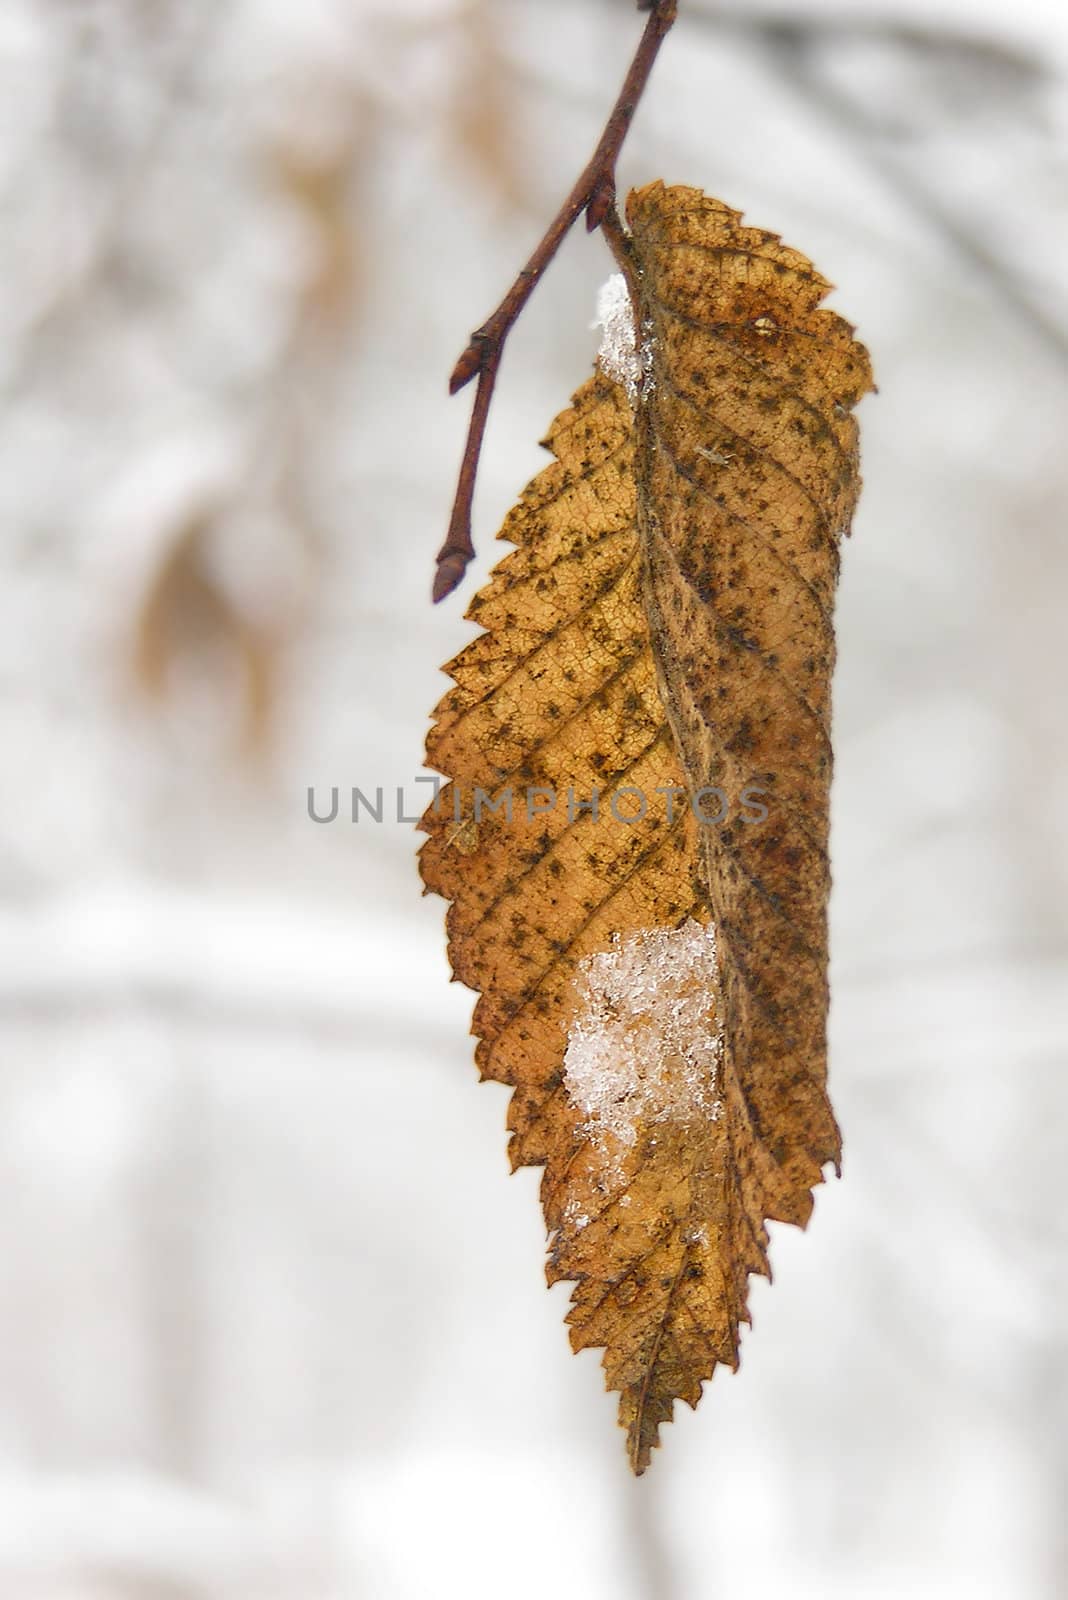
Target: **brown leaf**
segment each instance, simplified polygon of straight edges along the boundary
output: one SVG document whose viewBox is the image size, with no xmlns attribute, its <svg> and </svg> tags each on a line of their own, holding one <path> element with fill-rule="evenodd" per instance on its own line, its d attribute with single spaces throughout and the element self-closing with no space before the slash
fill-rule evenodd
<svg viewBox="0 0 1068 1600">
<path fill-rule="evenodd" d="M 175 531 L 169 549 L 147 585 L 134 621 L 133 668 L 141 687 L 158 702 L 172 694 L 182 666 L 195 661 L 213 678 L 218 704 L 226 706 L 228 690 L 236 689 L 239 699 L 240 731 L 245 754 L 259 754 L 267 744 L 276 705 L 278 637 L 261 620 L 242 611 L 212 572 L 207 557 L 213 531 L 212 513 L 194 510 Z"/>
<path fill-rule="evenodd" d="M 572 1346 L 603 1346 L 608 1386 L 618 1390 L 632 1466 L 641 1473 L 678 1396 L 693 1404 L 718 1363 L 736 1367 L 750 1272 L 767 1273 L 768 1218 L 806 1224 L 824 1163 L 839 1161 L 839 1136 L 825 1091 L 831 615 L 841 533 L 847 531 L 858 488 L 856 427 L 849 410 L 871 384 L 868 357 L 842 319 L 818 306 L 829 287 L 805 258 L 698 191 L 655 184 L 630 196 L 627 272 L 640 333 L 632 406 L 623 387 L 598 372 L 549 434 L 556 460 L 527 488 L 500 533 L 515 544 L 468 613 L 487 630 L 447 666 L 456 684 L 439 705 L 427 761 L 450 780 L 424 819 L 423 879 L 452 902 L 447 921 L 454 974 L 481 993 L 473 1021 L 482 1076 L 511 1084 L 512 1164 L 546 1164 L 541 1193 L 550 1234 L 549 1280 L 572 1279 Z M 575 808 L 599 789 L 598 814 Z"/>
<path fill-rule="evenodd" d="M 372 166 L 376 133 L 374 108 L 363 98 L 354 98 L 330 136 L 319 140 L 281 144 L 272 151 L 272 175 L 308 228 L 313 255 L 300 288 L 300 308 L 326 327 L 335 329 L 360 308 L 365 288 L 366 270 L 361 233 L 356 223 L 362 191 Z"/>
<path fill-rule="evenodd" d="M 462 11 L 457 19 L 459 35 L 451 50 L 458 67 L 444 130 L 458 156 L 506 209 L 521 210 L 526 205 L 530 186 L 517 135 L 517 110 L 520 89 L 504 43 L 506 25 L 490 0 L 479 0 Z"/>
</svg>

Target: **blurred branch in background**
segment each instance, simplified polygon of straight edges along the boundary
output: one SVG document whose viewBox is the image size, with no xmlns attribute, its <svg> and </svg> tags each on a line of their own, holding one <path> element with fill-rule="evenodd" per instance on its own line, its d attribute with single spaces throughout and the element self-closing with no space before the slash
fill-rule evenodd
<svg viewBox="0 0 1068 1600">
<path fill-rule="evenodd" d="M 1035 269 L 1049 266 L 1029 256 L 1035 240 L 1031 228 L 1013 229 L 1011 220 L 985 195 L 977 225 L 959 215 L 941 172 L 930 177 L 922 155 L 922 134 L 970 117 L 987 118 L 993 105 L 999 118 L 1014 117 L 1040 125 L 1043 93 L 1056 84 L 1047 66 L 1035 55 L 975 32 L 900 24 L 887 17 L 799 16 L 792 13 L 749 15 L 728 9 L 707 10 L 695 4 L 689 18 L 710 30 L 747 39 L 768 54 L 785 81 L 806 101 L 810 114 L 834 123 L 848 146 L 869 163 L 898 199 L 951 248 L 959 263 L 972 270 L 1034 335 L 1047 355 L 1068 364 L 1068 322 L 1046 303 L 1051 296 L 1064 302 L 1062 281 L 1036 286 Z"/>
<path fill-rule="evenodd" d="M 920 70 L 934 66 L 940 75 L 939 96 L 947 79 L 958 87 L 948 107 L 940 98 L 942 110 L 988 105 L 991 94 L 1007 95 L 1011 101 L 1029 98 L 1039 85 L 1052 81 L 1047 67 L 1028 51 L 1008 41 L 951 23 L 941 26 L 897 19 L 885 7 L 877 14 L 829 10 L 806 11 L 802 6 L 779 10 L 763 6 L 744 10 L 730 6 L 709 6 L 706 0 L 690 0 L 686 16 L 696 24 L 711 26 L 727 35 L 732 33 L 759 40 L 792 37 L 806 50 L 823 45 L 865 45 L 884 53 L 889 48 L 903 51 Z M 908 116 L 921 109 L 914 105 L 898 108 Z"/>
<path fill-rule="evenodd" d="M 128 229 L 149 188 L 159 181 L 159 166 L 186 116 L 195 115 L 198 82 L 221 27 L 222 14 L 212 9 L 190 10 L 188 28 L 154 30 L 128 24 L 119 11 L 97 8 L 81 17 L 74 13 L 55 17 L 51 42 L 57 53 L 54 122 L 37 157 L 72 175 L 71 200 L 93 217 L 66 264 L 60 259 L 42 296 L 32 303 L 7 362 L 4 381 L 10 400 L 36 380 L 39 364 L 65 359 L 66 319 L 84 316 L 98 293 L 122 291 L 128 276 Z M 121 149 L 121 128 L 108 126 L 108 113 L 94 92 L 94 72 L 108 72 L 108 46 L 130 51 L 147 81 L 155 86 L 133 148 Z M 163 60 L 154 62 L 151 55 L 163 42 Z M 26 167 L 22 181 L 31 182 L 32 167 Z"/>
</svg>

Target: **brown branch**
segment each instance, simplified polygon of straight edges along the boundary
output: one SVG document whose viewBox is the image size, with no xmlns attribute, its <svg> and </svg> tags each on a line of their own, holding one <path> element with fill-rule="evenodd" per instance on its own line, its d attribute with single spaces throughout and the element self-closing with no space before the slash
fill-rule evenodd
<svg viewBox="0 0 1068 1600">
<path fill-rule="evenodd" d="M 663 40 L 677 17 L 677 0 L 639 0 L 638 9 L 651 12 L 619 95 L 593 155 L 551 225 L 500 305 L 471 338 L 452 373 L 449 388 L 453 395 L 477 376 L 478 386 L 446 540 L 438 555 L 432 598 L 439 602 L 458 585 L 474 553 L 471 532 L 471 517 L 474 488 L 489 409 L 505 340 L 549 263 L 578 217 L 585 212 L 589 232 L 601 225 L 615 203 L 615 169 L 619 153 Z"/>
</svg>

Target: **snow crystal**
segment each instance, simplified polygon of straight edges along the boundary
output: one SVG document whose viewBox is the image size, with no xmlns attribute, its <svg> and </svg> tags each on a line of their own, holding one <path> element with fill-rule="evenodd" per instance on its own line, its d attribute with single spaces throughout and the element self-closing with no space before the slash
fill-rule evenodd
<svg viewBox="0 0 1068 1600">
<path fill-rule="evenodd" d="M 636 393 L 641 370 L 637 351 L 632 306 L 624 275 L 613 274 L 598 291 L 595 321 L 590 325 L 603 331 L 597 359 L 602 371 L 611 379 L 624 385 L 632 399 Z"/>
<path fill-rule="evenodd" d="M 603 330 L 597 359 L 602 371 L 612 380 L 624 386 L 632 405 L 640 393 L 646 393 L 651 384 L 653 354 L 651 321 L 643 320 L 640 348 L 636 338 L 632 302 L 623 274 L 613 274 L 598 292 L 596 316 L 591 326 Z"/>
<path fill-rule="evenodd" d="M 714 1120 L 721 1109 L 715 1090 L 722 1045 L 722 1025 L 714 1013 L 718 984 L 714 930 L 689 919 L 681 928 L 645 930 L 622 940 L 616 934 L 609 948 L 583 958 L 575 978 L 580 1003 L 570 1029 L 564 1061 L 564 1084 L 570 1098 L 586 1119 L 585 1131 L 600 1144 L 634 1145 L 639 1122 L 687 1121 L 698 1115 Z"/>
</svg>

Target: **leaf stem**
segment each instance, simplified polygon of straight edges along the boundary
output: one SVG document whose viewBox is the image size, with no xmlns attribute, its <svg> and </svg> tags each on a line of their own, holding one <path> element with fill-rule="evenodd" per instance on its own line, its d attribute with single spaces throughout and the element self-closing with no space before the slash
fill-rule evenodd
<svg viewBox="0 0 1068 1600">
<path fill-rule="evenodd" d="M 499 306 L 473 335 L 451 374 L 449 390 L 453 395 L 477 376 L 478 385 L 446 540 L 437 557 L 432 599 L 438 603 L 458 585 L 474 553 L 471 530 L 472 501 L 485 428 L 505 340 L 559 246 L 580 215 L 585 213 L 588 232 L 602 225 L 615 204 L 615 169 L 618 156 L 661 45 L 677 16 L 677 0 L 639 0 L 638 8 L 650 14 L 625 80 L 594 152 L 550 226 Z"/>
</svg>

